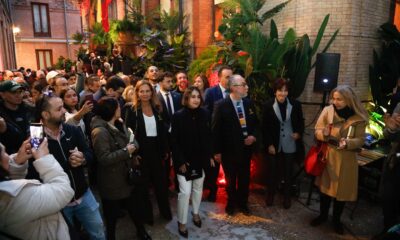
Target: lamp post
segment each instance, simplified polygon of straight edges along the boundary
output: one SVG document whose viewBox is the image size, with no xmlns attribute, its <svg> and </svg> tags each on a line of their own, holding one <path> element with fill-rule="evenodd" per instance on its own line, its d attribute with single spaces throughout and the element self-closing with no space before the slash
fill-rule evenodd
<svg viewBox="0 0 400 240">
<path fill-rule="evenodd" d="M 14 24 L 12 28 L 13 36 L 14 46 L 14 50 L 15 62 L 16 66 L 18 65 L 18 61 L 17 56 L 19 54 L 16 54 L 16 42 L 17 44 L 16 38 L 20 36 L 19 35 L 21 31 L 21 30 L 18 26 L 14 26 Z"/>
</svg>

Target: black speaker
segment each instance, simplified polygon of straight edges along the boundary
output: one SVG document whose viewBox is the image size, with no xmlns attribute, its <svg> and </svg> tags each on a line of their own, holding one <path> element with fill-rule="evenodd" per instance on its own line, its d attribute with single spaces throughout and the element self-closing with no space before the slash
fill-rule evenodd
<svg viewBox="0 0 400 240">
<path fill-rule="evenodd" d="M 316 65 L 315 76 L 314 87 L 314 91 L 320 91 L 324 92 L 326 91 L 330 91 L 336 87 L 338 78 L 340 61 L 340 54 L 336 53 L 317 53 Z"/>
</svg>

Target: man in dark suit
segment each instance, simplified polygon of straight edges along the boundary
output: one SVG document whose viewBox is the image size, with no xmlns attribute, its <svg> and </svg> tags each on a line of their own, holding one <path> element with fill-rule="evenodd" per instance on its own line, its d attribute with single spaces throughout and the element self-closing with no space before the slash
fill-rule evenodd
<svg viewBox="0 0 400 240">
<path fill-rule="evenodd" d="M 225 178 L 227 183 L 226 188 L 228 196 L 228 202 L 225 210 L 228 215 L 233 215 L 236 206 L 246 215 L 250 214 L 247 204 L 249 192 L 250 172 L 250 161 L 253 150 L 253 146 L 256 141 L 255 134 L 255 129 L 258 123 L 255 110 L 250 100 L 246 98 L 248 91 L 248 86 L 244 78 L 239 75 L 232 75 L 229 79 L 227 88 L 231 91 L 228 97 L 217 102 L 214 109 L 212 120 L 212 126 L 214 150 L 214 158 L 216 162 L 221 162 L 225 173 Z"/>
<path fill-rule="evenodd" d="M 219 84 L 211 88 L 208 88 L 205 93 L 205 97 L 204 102 L 206 107 L 210 112 L 211 115 L 213 112 L 215 102 L 226 97 L 228 95 L 228 91 L 227 84 L 230 76 L 232 76 L 232 69 L 228 66 L 221 66 L 218 72 Z M 205 187 L 209 189 L 210 191 L 209 195 L 207 200 L 211 202 L 216 202 L 217 184 L 217 180 L 220 168 L 220 164 L 218 162 L 214 161 L 215 166 L 211 166 L 210 168 L 206 169 Z"/>
<path fill-rule="evenodd" d="M 164 121 L 166 129 L 168 133 L 167 135 L 168 145 L 170 145 L 171 141 L 171 123 L 172 115 L 176 112 L 182 107 L 181 100 L 181 94 L 177 93 L 176 91 L 172 91 L 173 79 L 174 75 L 170 72 L 165 72 L 158 77 L 158 84 L 161 90 L 157 94 L 157 96 L 161 102 L 163 111 L 161 112 L 161 116 Z M 170 184 L 169 178 L 172 165 L 171 162 L 171 158 L 168 158 L 166 164 L 166 174 L 168 183 Z M 177 181 L 175 177 L 175 186 L 177 190 L 179 189 Z"/>
</svg>

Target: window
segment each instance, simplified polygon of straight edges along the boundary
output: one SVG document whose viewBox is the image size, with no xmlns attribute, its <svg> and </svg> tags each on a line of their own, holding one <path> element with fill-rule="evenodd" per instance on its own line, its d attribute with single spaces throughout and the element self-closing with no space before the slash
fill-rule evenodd
<svg viewBox="0 0 400 240">
<path fill-rule="evenodd" d="M 32 3 L 32 12 L 33 20 L 34 36 L 37 37 L 49 37 L 51 36 L 50 31 L 48 4 L 38 3 Z"/>
<path fill-rule="evenodd" d="M 52 66 L 52 50 L 44 49 L 40 49 L 42 50 L 36 50 L 36 56 L 38 69 L 44 69 Z"/>
</svg>

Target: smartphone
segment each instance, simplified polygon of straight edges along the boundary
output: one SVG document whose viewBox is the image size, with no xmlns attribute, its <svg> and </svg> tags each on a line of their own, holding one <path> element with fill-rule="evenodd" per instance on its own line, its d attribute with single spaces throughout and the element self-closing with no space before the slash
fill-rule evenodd
<svg viewBox="0 0 400 240">
<path fill-rule="evenodd" d="M 88 101 L 90 101 L 92 103 L 94 99 L 93 96 L 93 94 L 87 94 L 89 95 L 85 95 L 85 102 Z"/>
<path fill-rule="evenodd" d="M 42 123 L 31 123 L 30 126 L 30 130 L 31 144 L 33 148 L 38 149 L 39 146 L 42 142 L 44 138 L 44 131 Z"/>
</svg>

